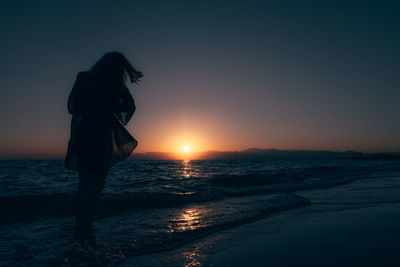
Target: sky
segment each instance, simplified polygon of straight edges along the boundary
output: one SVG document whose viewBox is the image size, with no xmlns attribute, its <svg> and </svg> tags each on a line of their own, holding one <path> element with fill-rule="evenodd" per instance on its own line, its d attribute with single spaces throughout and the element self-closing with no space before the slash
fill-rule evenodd
<svg viewBox="0 0 400 267">
<path fill-rule="evenodd" d="M 0 90 L 0 157 L 63 156 L 66 151 L 71 116 L 67 113 L 66 102 L 77 72 L 87 70 L 106 52 L 121 51 L 144 76 L 138 85 L 129 86 L 138 109 L 126 128 L 140 142 L 135 152 L 178 152 L 185 146 L 196 152 L 209 150 L 228 151 L 251 148 L 351 150 L 370 152 L 400 151 L 400 74 L 400 5 L 398 1 L 1 1 L 0 6 Z"/>
</svg>

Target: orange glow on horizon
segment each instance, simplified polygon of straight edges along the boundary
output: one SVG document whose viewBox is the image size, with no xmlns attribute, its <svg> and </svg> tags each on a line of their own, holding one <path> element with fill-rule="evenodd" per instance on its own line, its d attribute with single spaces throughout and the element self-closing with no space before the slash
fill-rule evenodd
<svg viewBox="0 0 400 267">
<path fill-rule="evenodd" d="M 207 139 L 200 135 L 200 133 L 193 131 L 183 131 L 180 133 L 174 133 L 171 131 L 167 136 L 163 137 L 163 141 L 160 143 L 162 144 L 158 151 L 170 154 L 174 158 L 182 160 L 190 160 L 200 158 L 203 151 L 204 152 L 215 149 L 214 148 L 213 144 L 205 141 Z"/>
<path fill-rule="evenodd" d="M 205 139 L 198 134 L 189 131 L 179 134 L 166 136 L 163 147 L 162 146 L 164 152 L 177 154 L 185 158 L 191 155 L 206 151 L 211 150 L 212 146 L 204 141 Z"/>
</svg>

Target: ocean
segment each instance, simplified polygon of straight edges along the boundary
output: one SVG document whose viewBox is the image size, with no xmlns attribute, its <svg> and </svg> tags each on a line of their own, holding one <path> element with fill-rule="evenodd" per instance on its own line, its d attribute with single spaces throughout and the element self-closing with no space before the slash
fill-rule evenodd
<svg viewBox="0 0 400 267">
<path fill-rule="evenodd" d="M 374 160 L 336 159 L 332 160 L 264 160 L 260 161 L 238 160 L 167 161 L 149 160 L 127 160 L 119 163 L 111 169 L 98 206 L 94 227 L 99 244 L 99 251 L 79 251 L 70 243 L 74 228 L 74 202 L 77 185 L 77 174 L 64 168 L 64 160 L 0 160 L 0 266 L 71 265 L 83 263 L 109 265 L 116 265 L 136 256 L 170 250 L 207 235 L 266 218 L 273 214 L 312 205 L 314 200 L 302 192 L 317 196 L 320 189 L 337 187 L 363 180 L 373 181 L 371 187 L 381 184 L 384 188 L 380 194 L 366 194 L 364 189 L 355 189 L 329 200 L 343 205 L 354 204 L 363 200 L 363 204 L 380 202 L 384 196 L 387 202 L 400 200 L 396 192 L 400 192 L 400 163 L 395 160 Z M 330 196 L 324 196 L 317 204 L 322 204 Z"/>
</svg>

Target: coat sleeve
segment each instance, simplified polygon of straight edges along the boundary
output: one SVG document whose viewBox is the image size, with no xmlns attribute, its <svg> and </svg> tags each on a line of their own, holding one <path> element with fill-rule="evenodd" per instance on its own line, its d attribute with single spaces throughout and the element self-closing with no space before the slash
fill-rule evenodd
<svg viewBox="0 0 400 267">
<path fill-rule="evenodd" d="M 136 109 L 135 103 L 133 98 L 129 91 L 129 89 L 125 86 L 123 86 L 121 90 L 119 101 L 117 105 L 114 113 L 116 117 L 120 120 L 123 125 L 126 125 L 129 121 L 134 113 Z"/>
<path fill-rule="evenodd" d="M 83 72 L 79 72 L 77 75 L 77 77 L 70 94 L 68 100 L 67 106 L 68 110 L 69 113 L 73 115 L 78 115 L 80 112 L 80 108 L 79 101 L 80 97 L 79 96 L 81 92 L 80 87 L 84 74 Z"/>
</svg>

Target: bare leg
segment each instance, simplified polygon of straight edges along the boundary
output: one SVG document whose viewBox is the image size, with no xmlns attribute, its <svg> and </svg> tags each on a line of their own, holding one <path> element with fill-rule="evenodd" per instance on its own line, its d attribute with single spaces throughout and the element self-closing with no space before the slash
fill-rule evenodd
<svg viewBox="0 0 400 267">
<path fill-rule="evenodd" d="M 75 236 L 80 239 L 83 235 L 83 224 L 85 209 L 84 211 L 85 202 L 84 202 L 88 190 L 89 182 L 88 178 L 86 174 L 87 173 L 79 172 L 79 180 L 77 193 L 76 206 L 76 225 Z"/>
<path fill-rule="evenodd" d="M 92 223 L 94 218 L 96 207 L 99 197 L 104 187 L 105 181 L 107 175 L 107 171 L 99 171 L 95 172 L 79 172 L 79 180 L 77 201 L 76 228 L 75 236 L 82 240 L 86 240 L 90 238 L 92 229 Z"/>
</svg>

